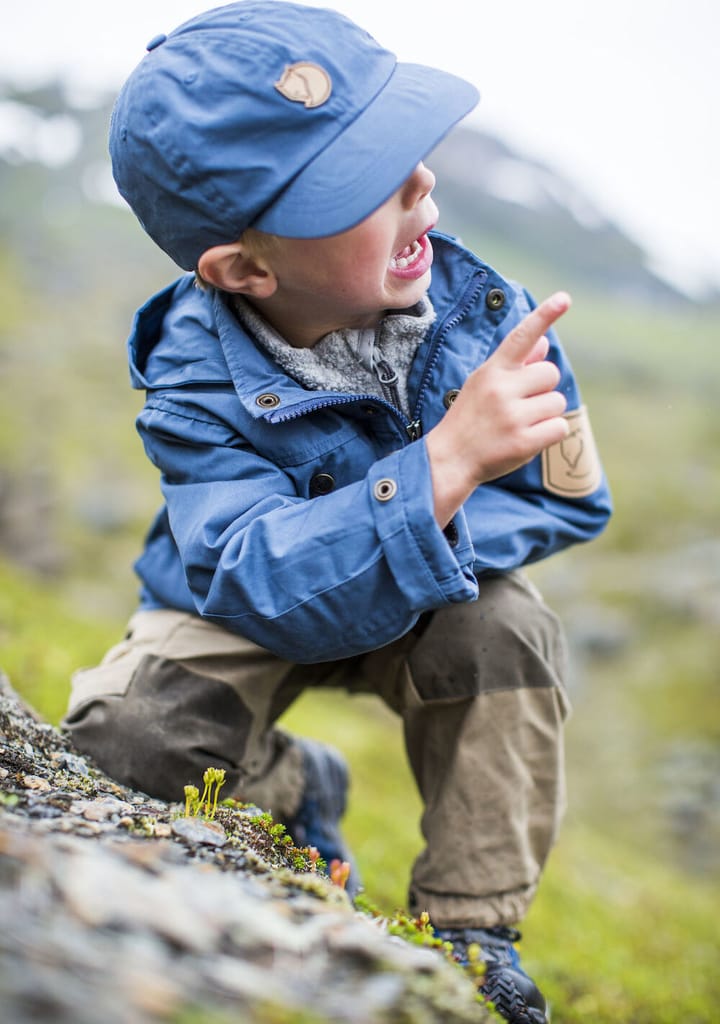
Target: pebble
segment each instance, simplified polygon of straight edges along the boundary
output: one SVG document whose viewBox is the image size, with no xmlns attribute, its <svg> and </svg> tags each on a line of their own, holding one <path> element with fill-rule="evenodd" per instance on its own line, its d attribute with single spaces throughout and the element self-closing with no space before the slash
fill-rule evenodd
<svg viewBox="0 0 720 1024">
<path fill-rule="evenodd" d="M 102 797 L 89 802 L 84 805 L 81 810 L 82 816 L 86 819 L 92 821 L 104 821 L 116 815 L 121 815 L 132 810 L 131 804 L 113 797 Z M 73 806 L 79 808 L 79 803 Z"/>
<path fill-rule="evenodd" d="M 49 792 L 52 787 L 46 779 L 36 775 L 28 774 L 23 777 L 22 784 L 28 789 Z"/>
<path fill-rule="evenodd" d="M 181 837 L 192 843 L 205 844 L 218 847 L 225 845 L 227 838 L 225 831 L 221 825 L 215 822 L 192 817 L 183 817 L 172 821 L 171 832 Z"/>
<path fill-rule="evenodd" d="M 85 776 L 89 776 L 89 769 L 86 762 L 80 757 L 61 751 L 56 751 L 50 755 L 52 759 L 57 761 L 61 767 L 76 775 Z"/>
</svg>

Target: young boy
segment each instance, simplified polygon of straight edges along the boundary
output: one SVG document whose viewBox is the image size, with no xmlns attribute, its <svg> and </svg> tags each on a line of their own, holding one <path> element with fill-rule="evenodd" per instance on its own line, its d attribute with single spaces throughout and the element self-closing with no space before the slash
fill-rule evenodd
<svg viewBox="0 0 720 1024">
<path fill-rule="evenodd" d="M 450 238 L 437 234 L 432 172 L 421 161 L 478 99 L 472 85 L 424 66 L 401 64 L 357 26 L 333 12 L 273 0 L 243 0 L 204 14 L 154 41 L 118 97 L 109 142 L 117 184 L 149 235 L 188 272 L 139 311 L 130 341 L 132 380 L 148 394 L 138 425 L 149 457 L 160 470 L 164 500 L 137 565 L 142 602 L 125 638 L 97 668 L 76 674 L 66 723 L 76 743 L 119 779 L 172 801 L 210 765 L 225 766 L 232 793 L 272 810 L 299 843 L 316 845 L 325 859 L 348 857 L 337 825 L 345 807 L 347 772 L 339 753 L 280 731 L 273 724 L 305 686 L 334 685 L 377 693 L 402 716 L 408 754 L 424 803 L 425 848 L 413 868 L 409 900 L 464 957 L 476 941 L 488 966 L 484 990 L 510 1022 L 544 1022 L 545 1000 L 521 968 L 513 944 L 557 831 L 563 804 L 562 746 L 564 647 L 558 623 L 518 568 L 599 533 L 609 516 L 609 498 L 571 370 L 551 328 L 570 303 L 562 292 L 533 309 L 528 296 Z"/>
</svg>

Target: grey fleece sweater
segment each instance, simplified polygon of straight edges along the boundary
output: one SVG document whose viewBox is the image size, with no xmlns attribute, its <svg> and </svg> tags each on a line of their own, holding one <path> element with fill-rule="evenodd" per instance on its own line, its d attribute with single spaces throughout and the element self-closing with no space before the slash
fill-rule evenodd
<svg viewBox="0 0 720 1024">
<path fill-rule="evenodd" d="M 413 307 L 386 315 L 376 329 L 343 329 L 326 334 L 312 348 L 297 348 L 285 341 L 245 299 L 235 295 L 234 307 L 240 322 L 269 353 L 282 369 L 309 390 L 332 390 L 348 393 L 369 394 L 392 401 L 410 418 L 407 384 L 408 374 L 417 349 L 435 318 L 435 312 L 427 295 Z M 397 378 L 389 385 L 381 383 L 381 376 L 386 380 L 393 376 Z"/>
</svg>

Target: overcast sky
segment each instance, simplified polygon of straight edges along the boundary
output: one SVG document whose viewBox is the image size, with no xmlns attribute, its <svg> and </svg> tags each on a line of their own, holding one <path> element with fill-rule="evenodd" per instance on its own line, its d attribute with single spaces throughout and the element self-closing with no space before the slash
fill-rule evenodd
<svg viewBox="0 0 720 1024">
<path fill-rule="evenodd" d="M 601 208 L 650 250 L 656 262 L 680 284 L 697 287 L 706 279 L 720 289 L 720 4 L 715 0 L 603 0 L 602 4 L 569 0 L 451 0 L 340 0 L 325 3 L 349 15 L 405 60 L 434 64 L 474 81 L 483 95 L 473 121 L 500 134 L 528 154 L 556 166 L 584 187 Z M 0 69 L 27 82 L 59 72 L 81 86 L 116 88 L 142 56 L 147 40 L 215 4 L 196 0 L 126 0 L 116 5 L 94 0 L 7 0 L 0 40 Z"/>
</svg>

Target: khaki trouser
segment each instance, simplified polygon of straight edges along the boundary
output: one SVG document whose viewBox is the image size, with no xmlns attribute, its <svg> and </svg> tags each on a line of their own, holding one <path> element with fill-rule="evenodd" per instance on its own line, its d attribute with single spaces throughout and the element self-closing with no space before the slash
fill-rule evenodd
<svg viewBox="0 0 720 1024">
<path fill-rule="evenodd" d="M 566 647 L 556 618 L 520 572 L 481 580 L 479 601 L 451 606 L 423 616 L 415 628 L 399 640 L 367 654 L 332 663 L 293 665 L 244 639 L 195 616 L 168 610 L 137 613 L 131 620 L 126 638 L 110 651 L 100 666 L 76 673 L 65 722 L 77 747 L 88 753 L 115 779 L 167 800 L 180 800 L 186 783 L 198 783 L 208 764 L 227 768 L 228 791 L 271 810 L 279 820 L 292 816 L 299 806 L 304 783 L 300 748 L 290 735 L 273 725 L 306 686 L 341 686 L 352 692 L 376 692 L 402 717 L 407 752 L 424 804 L 422 829 L 426 845 L 412 869 L 410 909 L 427 910 L 437 927 L 465 927 L 515 923 L 524 916 L 555 838 L 564 807 L 562 723 L 569 709 L 562 682 Z"/>
</svg>

